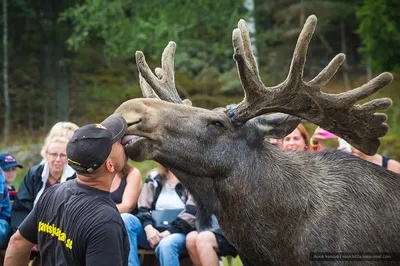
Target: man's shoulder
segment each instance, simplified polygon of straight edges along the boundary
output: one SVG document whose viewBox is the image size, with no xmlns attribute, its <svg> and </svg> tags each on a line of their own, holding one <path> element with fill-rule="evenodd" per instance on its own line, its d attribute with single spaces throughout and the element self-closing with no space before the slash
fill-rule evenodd
<svg viewBox="0 0 400 266">
<path fill-rule="evenodd" d="M 111 206 L 110 204 L 101 203 L 93 208 L 87 209 L 87 211 L 83 213 L 81 219 L 84 219 L 87 227 L 86 230 L 93 233 L 106 231 L 112 228 L 118 227 L 121 228 L 125 228 L 123 221 L 116 207 Z"/>
<path fill-rule="evenodd" d="M 105 200 L 104 202 L 99 202 L 99 205 L 97 206 L 98 212 L 97 210 L 96 215 L 100 217 L 104 222 L 115 221 L 122 221 L 120 214 L 118 211 L 118 210 L 113 202 Z"/>
</svg>

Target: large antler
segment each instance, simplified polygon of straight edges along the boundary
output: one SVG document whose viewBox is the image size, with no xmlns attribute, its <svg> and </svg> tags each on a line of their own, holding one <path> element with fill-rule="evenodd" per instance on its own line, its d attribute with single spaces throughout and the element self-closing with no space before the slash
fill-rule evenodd
<svg viewBox="0 0 400 266">
<path fill-rule="evenodd" d="M 244 20 L 239 21 L 238 28 L 233 31 L 233 38 L 234 55 L 245 96 L 242 102 L 236 105 L 227 106 L 227 111 L 233 122 L 238 125 L 242 124 L 254 117 L 270 112 L 282 112 L 303 118 L 332 132 L 346 140 L 359 150 L 370 155 L 375 154 L 380 144 L 379 138 L 387 133 L 386 115 L 374 112 L 385 109 L 391 106 L 391 100 L 387 98 L 376 99 L 360 105 L 353 105 L 358 101 L 371 95 L 390 83 L 394 77 L 389 73 L 383 73 L 361 87 L 339 94 L 330 94 L 324 93 L 320 90 L 334 75 L 345 59 L 345 54 L 339 54 L 312 80 L 306 83 L 303 79 L 303 72 L 308 46 L 316 26 L 317 20 L 316 16 L 312 15 L 308 18 L 298 39 L 288 75 L 285 81 L 274 87 L 265 87 L 259 76 L 258 66 L 252 52 L 250 38 L 247 26 Z"/>
<path fill-rule="evenodd" d="M 174 56 L 176 45 L 174 42 L 169 42 L 162 55 L 162 68 L 155 68 L 155 76 L 151 71 L 145 59 L 143 52 L 139 51 L 136 52 L 136 62 L 138 67 L 139 73 L 140 86 L 142 91 L 143 96 L 147 98 L 159 98 L 164 101 L 182 104 L 183 102 L 179 96 L 177 91 L 175 87 L 174 72 Z"/>
</svg>

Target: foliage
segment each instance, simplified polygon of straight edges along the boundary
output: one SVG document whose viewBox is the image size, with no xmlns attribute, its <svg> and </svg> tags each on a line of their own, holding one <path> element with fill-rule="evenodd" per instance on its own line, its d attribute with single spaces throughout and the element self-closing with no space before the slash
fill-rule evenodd
<svg viewBox="0 0 400 266">
<path fill-rule="evenodd" d="M 274 71 L 274 76 L 272 76 L 273 83 L 280 82 L 286 77 L 288 68 L 297 38 L 306 19 L 309 15 L 314 14 L 319 18 L 317 27 L 310 45 L 308 60 L 305 69 L 306 75 L 314 75 L 325 66 L 338 53 L 342 51 L 343 47 L 342 39 L 340 29 L 340 24 L 343 23 L 345 30 L 345 36 L 348 40 L 346 44 L 350 46 L 352 41 L 358 41 L 356 36 L 353 32 L 354 14 L 355 10 L 354 6 L 359 0 L 344 1 L 336 0 L 286 0 L 284 1 L 263 1 L 259 3 L 256 16 L 257 24 L 257 46 L 260 54 L 259 61 L 261 65 L 266 66 Z M 348 49 L 348 62 L 352 61 L 356 50 Z"/>
<path fill-rule="evenodd" d="M 357 17 L 360 22 L 357 32 L 361 35 L 363 45 L 360 50 L 366 57 L 366 61 L 375 71 L 385 71 L 400 70 L 400 51 L 398 48 L 400 44 L 400 23 L 399 2 L 396 0 L 364 0 L 363 5 L 357 10 Z"/>
<path fill-rule="evenodd" d="M 239 19 L 249 17 L 244 7 L 244 1 L 234 0 L 213 1 L 209 0 L 179 1 L 89 0 L 9 0 L 9 50 L 10 60 L 9 83 L 11 110 L 11 127 L 10 146 L 15 142 L 32 142 L 38 137 L 42 137 L 53 124 L 55 116 L 53 107 L 57 104 L 57 87 L 60 81 L 55 74 L 60 59 L 67 67 L 67 75 L 62 78 L 69 88 L 69 119 L 79 125 L 100 121 L 125 100 L 141 96 L 134 54 L 136 50 L 143 50 L 151 68 L 159 67 L 161 54 L 168 41 L 175 41 L 177 45 L 175 60 L 176 87 L 182 97 L 191 99 L 195 106 L 210 108 L 239 102 L 244 96 L 232 56 L 231 34 Z M 398 37 L 400 6 L 393 0 L 350 0 L 295 0 L 267 1 L 255 0 L 256 43 L 257 47 L 260 75 L 266 85 L 275 85 L 286 77 L 297 36 L 302 25 L 302 20 L 313 12 L 319 17 L 318 25 L 310 46 L 304 75 L 307 80 L 325 67 L 334 55 L 342 51 L 342 38 L 339 25 L 344 24 L 348 72 L 353 88 L 365 82 L 365 63 L 369 57 L 375 69 L 396 70 L 399 59 L 397 48 L 399 41 Z M 395 105 L 386 111 L 390 128 L 389 135 L 400 137 L 400 99 L 397 91 L 400 86 L 396 78 L 394 83 L 372 97 L 391 97 Z M 342 67 L 333 80 L 323 91 L 337 93 L 343 92 Z M 0 96 L 0 112 L 4 112 L 4 101 Z M 362 54 L 356 51 L 363 45 Z M 359 28 L 359 36 L 354 32 Z"/>
<path fill-rule="evenodd" d="M 107 53 L 112 57 L 121 58 L 132 58 L 137 50 L 144 50 L 147 55 L 158 55 L 170 40 L 174 40 L 178 43 L 177 60 L 177 69 L 188 70 L 197 74 L 204 67 L 215 61 L 221 64 L 221 60 L 215 60 L 216 56 L 224 55 L 224 49 L 219 43 L 229 43 L 230 34 L 226 29 L 227 24 L 233 26 L 243 14 L 242 1 L 215 1 L 207 0 L 185 1 L 170 1 L 166 2 L 161 0 L 149 1 L 117 0 L 113 1 L 101 0 L 88 0 L 81 4 L 67 10 L 61 15 L 61 20 L 72 20 L 74 27 L 74 32 L 68 41 L 70 47 L 76 50 L 89 41 L 98 38 L 104 41 Z M 222 62 L 227 60 L 222 57 Z"/>
</svg>

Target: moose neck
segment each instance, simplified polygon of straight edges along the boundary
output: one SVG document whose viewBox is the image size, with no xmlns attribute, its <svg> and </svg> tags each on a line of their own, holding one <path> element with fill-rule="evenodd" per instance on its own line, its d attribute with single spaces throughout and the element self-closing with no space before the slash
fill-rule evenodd
<svg viewBox="0 0 400 266">
<path fill-rule="evenodd" d="M 264 227 L 270 227 L 272 232 L 274 227 L 280 227 L 292 219 L 287 219 L 287 215 L 293 215 L 297 219 L 307 211 L 307 207 L 313 196 L 304 191 L 312 192 L 311 183 L 307 181 L 312 176 L 308 168 L 313 168 L 311 154 L 304 152 L 292 152 L 284 151 L 269 144 L 265 143 L 257 148 L 252 150 L 250 155 L 246 151 L 241 155 L 235 154 L 236 160 L 230 162 L 231 170 L 225 175 L 214 177 L 195 176 L 177 165 L 162 159 L 159 163 L 163 164 L 173 172 L 187 189 L 192 193 L 196 201 L 201 222 L 205 222 L 211 214 L 215 214 L 220 219 L 240 219 L 240 211 L 246 210 L 250 212 L 256 209 L 249 205 L 255 201 L 247 200 L 249 197 L 264 204 L 263 213 L 251 214 L 264 216 Z M 304 160 L 310 161 L 308 165 L 304 166 Z M 278 212 L 282 216 L 276 216 Z"/>
</svg>

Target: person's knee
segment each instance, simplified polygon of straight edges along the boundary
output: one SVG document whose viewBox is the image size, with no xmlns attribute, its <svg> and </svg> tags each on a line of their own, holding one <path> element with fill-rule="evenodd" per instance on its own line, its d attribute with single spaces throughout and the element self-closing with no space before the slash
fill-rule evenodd
<svg viewBox="0 0 400 266">
<path fill-rule="evenodd" d="M 215 234 L 210 231 L 206 231 L 199 233 L 199 235 L 197 237 L 196 244 L 197 248 L 201 249 L 209 247 L 213 247 L 217 244 Z"/>
<path fill-rule="evenodd" d="M 156 248 L 156 253 L 170 252 L 172 252 L 170 251 L 179 253 L 179 250 L 180 248 L 185 246 L 185 238 L 183 238 L 178 234 L 172 234 L 162 239 L 159 243 Z"/>
<path fill-rule="evenodd" d="M 156 248 L 156 253 L 162 253 L 166 251 L 170 251 L 172 247 L 174 242 L 169 240 L 168 237 L 163 239 L 158 243 L 158 244 Z"/>
<path fill-rule="evenodd" d="M 131 214 L 127 213 L 123 213 L 122 212 L 121 217 L 125 225 L 125 227 L 127 231 L 132 232 L 132 231 L 137 232 L 141 227 L 142 226 L 140 220 L 135 216 Z"/>
<path fill-rule="evenodd" d="M 187 249 L 191 250 L 195 250 L 196 248 L 196 244 L 198 233 L 197 231 L 193 231 L 189 233 L 186 237 L 186 245 Z"/>
</svg>

